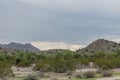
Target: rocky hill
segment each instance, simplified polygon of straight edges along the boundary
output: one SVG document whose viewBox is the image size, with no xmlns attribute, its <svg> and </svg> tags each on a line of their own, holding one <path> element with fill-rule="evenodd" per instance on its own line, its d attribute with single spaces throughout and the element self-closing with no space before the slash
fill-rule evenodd
<svg viewBox="0 0 120 80">
<path fill-rule="evenodd" d="M 119 49 L 120 49 L 120 45 L 119 44 L 112 41 L 110 41 L 103 39 L 99 39 L 95 41 L 91 43 L 91 44 L 84 48 L 79 50 L 77 50 L 77 52 L 84 53 L 90 53 L 103 52 L 113 52 Z"/>
<path fill-rule="evenodd" d="M 24 44 L 12 42 L 8 44 L 0 44 L 0 47 L 5 49 L 12 50 L 19 50 L 33 52 L 37 52 L 41 51 L 37 48 L 28 43 Z"/>
</svg>

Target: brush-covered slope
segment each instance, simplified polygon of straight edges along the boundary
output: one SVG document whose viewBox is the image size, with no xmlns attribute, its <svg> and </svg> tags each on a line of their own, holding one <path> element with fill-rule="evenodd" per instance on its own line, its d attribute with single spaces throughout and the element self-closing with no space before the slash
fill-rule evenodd
<svg viewBox="0 0 120 80">
<path fill-rule="evenodd" d="M 110 41 L 103 39 L 99 39 L 95 41 L 91 43 L 91 44 L 84 48 L 79 50 L 77 50 L 77 52 L 84 53 L 90 53 L 103 52 L 113 52 L 120 49 L 120 45 L 119 44 L 112 41 Z"/>
</svg>

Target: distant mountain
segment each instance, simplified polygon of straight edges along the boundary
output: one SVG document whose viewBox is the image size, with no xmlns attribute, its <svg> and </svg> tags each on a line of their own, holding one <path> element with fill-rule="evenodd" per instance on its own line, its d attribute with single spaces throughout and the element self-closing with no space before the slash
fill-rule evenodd
<svg viewBox="0 0 120 80">
<path fill-rule="evenodd" d="M 103 39 L 99 39 L 95 41 L 91 43 L 91 44 L 84 48 L 79 50 L 77 50 L 77 52 L 84 53 L 90 53 L 103 52 L 113 52 L 120 49 L 120 44 L 116 43 L 112 41 L 110 41 Z"/>
<path fill-rule="evenodd" d="M 13 50 L 19 50 L 33 52 L 37 52 L 41 51 L 37 48 L 28 43 L 24 44 L 12 42 L 8 44 L 0 44 L 0 47 L 3 48 Z"/>
</svg>

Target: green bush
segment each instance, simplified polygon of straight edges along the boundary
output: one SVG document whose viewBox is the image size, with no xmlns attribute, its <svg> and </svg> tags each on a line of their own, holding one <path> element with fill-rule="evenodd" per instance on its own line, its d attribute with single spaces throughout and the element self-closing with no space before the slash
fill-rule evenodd
<svg viewBox="0 0 120 80">
<path fill-rule="evenodd" d="M 22 54 L 24 53 L 20 54 L 16 54 L 15 59 L 15 65 L 21 67 L 25 67 L 29 66 L 33 63 L 35 63 L 36 59 L 34 55 L 31 53 L 32 54 L 28 53 Z"/>
<path fill-rule="evenodd" d="M 15 56 L 15 65 L 17 65 L 22 61 L 21 57 L 17 56 L 16 58 Z"/>
<path fill-rule="evenodd" d="M 47 71 L 51 71 L 51 66 L 50 65 L 51 61 L 47 60 L 40 60 L 36 62 L 36 67 L 35 65 L 34 70 L 39 71 L 46 72 Z"/>
<path fill-rule="evenodd" d="M 11 69 L 12 64 L 10 62 L 6 61 L 0 61 L 0 77 L 10 76 L 14 76 Z"/>
<path fill-rule="evenodd" d="M 4 53 L 0 53 L 0 60 L 5 61 L 6 59 L 6 54 Z"/>
<path fill-rule="evenodd" d="M 67 71 L 67 69 L 68 71 L 67 66 L 64 59 L 57 59 L 53 61 L 51 65 L 53 65 L 50 67 L 53 67 L 53 71 L 59 73 L 63 73 Z"/>
</svg>

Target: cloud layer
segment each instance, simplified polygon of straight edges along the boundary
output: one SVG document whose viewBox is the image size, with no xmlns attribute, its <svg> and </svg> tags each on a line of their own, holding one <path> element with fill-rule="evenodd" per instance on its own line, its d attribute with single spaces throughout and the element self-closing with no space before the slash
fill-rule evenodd
<svg viewBox="0 0 120 80">
<path fill-rule="evenodd" d="M 70 50 L 75 51 L 77 50 L 85 47 L 85 45 L 84 45 L 70 44 L 62 42 L 52 42 L 38 41 L 34 41 L 36 42 L 32 42 L 31 44 L 36 47 L 40 49 L 40 50 L 44 50 L 55 49 L 66 49 Z"/>
<path fill-rule="evenodd" d="M 23 0 L 0 0 L 0 35 L 1 39 L 0 40 L 1 42 L 8 41 L 26 42 L 27 41 L 31 42 L 32 41 L 52 41 L 74 43 L 86 44 L 90 41 L 99 38 L 117 39 L 120 38 L 119 34 L 120 34 L 119 29 L 120 31 L 120 15 L 119 17 L 120 11 L 119 9 L 120 5 L 120 0 L 71 0 Z"/>
</svg>

